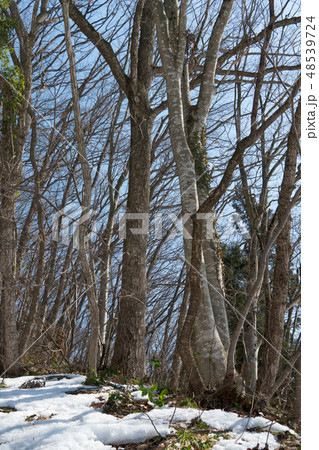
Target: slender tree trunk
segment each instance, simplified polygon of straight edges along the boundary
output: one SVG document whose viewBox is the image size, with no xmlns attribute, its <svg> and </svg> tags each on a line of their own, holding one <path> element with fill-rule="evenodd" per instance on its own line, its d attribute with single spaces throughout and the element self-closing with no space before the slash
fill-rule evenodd
<svg viewBox="0 0 319 450">
<path fill-rule="evenodd" d="M 254 393 L 258 375 L 258 358 L 259 344 L 257 332 L 257 312 L 258 296 L 256 295 L 253 300 L 247 318 L 249 323 L 245 323 L 243 333 L 244 355 L 244 365 L 243 376 L 245 385 L 248 389 L 248 393 Z M 247 295 L 250 296 L 251 291 L 257 278 L 258 270 L 258 245 L 257 236 L 255 230 L 251 230 L 251 234 L 250 249 L 248 261 L 248 278 Z"/>
<path fill-rule="evenodd" d="M 267 328 L 265 331 L 265 337 L 269 343 L 265 342 L 262 354 L 262 361 L 260 370 L 259 385 L 259 392 L 265 395 L 275 381 L 278 373 L 281 352 L 284 333 L 285 317 L 286 313 L 289 279 L 289 262 L 291 250 L 291 242 L 290 238 L 291 230 L 291 217 L 290 215 L 276 242 L 276 251 L 275 266 L 273 284 L 273 291 L 269 311 L 269 317 L 267 321 Z M 291 196 L 295 187 L 296 167 L 299 150 L 300 128 L 300 114 L 301 108 L 299 102 L 288 138 L 287 150 L 283 180 L 281 186 L 278 203 L 278 220 L 281 220 L 291 200 Z"/>
<path fill-rule="evenodd" d="M 300 353 L 297 360 L 295 368 L 296 368 L 296 371 L 294 375 L 295 377 L 295 398 L 293 404 L 292 418 L 295 422 L 295 423 L 299 424 L 301 419 L 301 353 Z"/>
<path fill-rule="evenodd" d="M 85 238 L 89 221 L 86 215 L 90 213 L 91 203 L 91 196 L 92 188 L 91 173 L 87 158 L 82 124 L 76 73 L 75 66 L 75 57 L 72 45 L 69 18 L 69 3 L 65 0 L 61 0 L 62 6 L 65 31 L 66 46 L 69 60 L 71 84 L 76 135 L 78 150 L 82 172 L 83 180 L 83 192 L 81 202 L 82 212 L 80 222 L 78 226 L 78 244 L 79 256 L 82 268 L 81 274 L 85 285 L 91 316 L 90 321 L 90 332 L 88 344 L 88 372 L 96 372 L 97 368 L 98 347 L 99 339 L 99 314 L 94 262 L 91 243 L 88 243 L 88 251 L 86 245 Z"/>
<path fill-rule="evenodd" d="M 181 361 L 179 349 L 178 345 L 186 316 L 189 299 L 190 290 L 189 285 L 189 281 L 186 281 L 182 302 L 180 308 L 177 326 L 177 336 L 176 338 L 177 344 L 174 351 L 172 364 L 170 374 L 170 384 L 176 392 L 179 386 L 181 370 Z"/>
<path fill-rule="evenodd" d="M 121 187 L 126 178 L 128 171 L 128 167 L 125 168 L 117 183 L 114 191 L 112 172 L 113 160 L 113 152 L 112 154 L 111 161 L 109 161 L 108 174 L 110 208 L 106 227 L 103 236 L 100 256 L 101 260 L 100 269 L 101 273 L 100 282 L 100 286 L 98 303 L 99 311 L 99 317 L 100 339 L 99 346 L 100 366 L 105 366 L 106 362 L 105 358 L 106 354 L 107 313 L 109 283 L 111 263 L 111 242 L 113 234 L 115 217 L 117 210 Z"/>
<path fill-rule="evenodd" d="M 46 236 L 45 232 L 43 212 L 43 206 L 41 201 L 40 192 L 41 178 L 37 166 L 35 151 L 36 151 L 37 137 L 37 124 L 35 115 L 32 112 L 32 129 L 30 149 L 30 159 L 33 167 L 35 180 L 35 200 L 37 207 L 38 239 L 38 250 L 37 267 L 35 279 L 35 286 L 32 288 L 30 298 L 30 305 L 29 312 L 22 331 L 19 337 L 19 353 L 23 354 L 29 346 L 33 333 L 36 321 L 36 317 L 40 303 L 40 296 L 42 285 L 42 281 L 44 272 L 45 258 Z"/>
</svg>

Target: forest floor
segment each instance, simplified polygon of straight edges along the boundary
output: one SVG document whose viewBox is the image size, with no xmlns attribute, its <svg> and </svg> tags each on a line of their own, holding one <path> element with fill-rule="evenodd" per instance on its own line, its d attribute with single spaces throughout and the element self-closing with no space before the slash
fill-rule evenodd
<svg viewBox="0 0 319 450">
<path fill-rule="evenodd" d="M 219 409 L 200 410 L 189 398 L 179 403 L 170 399 L 166 391 L 157 392 L 154 387 L 142 387 L 132 384 L 119 384 L 115 382 L 107 381 L 98 386 L 90 386 L 85 384 L 86 377 L 82 375 L 66 374 L 6 378 L 0 386 L 0 442 L 1 450 L 53 449 L 59 450 L 102 449 L 193 449 L 214 448 L 214 450 L 249 450 L 300 449 L 300 436 L 293 430 L 261 415 L 253 417 L 244 416 L 235 412 L 229 412 Z"/>
</svg>

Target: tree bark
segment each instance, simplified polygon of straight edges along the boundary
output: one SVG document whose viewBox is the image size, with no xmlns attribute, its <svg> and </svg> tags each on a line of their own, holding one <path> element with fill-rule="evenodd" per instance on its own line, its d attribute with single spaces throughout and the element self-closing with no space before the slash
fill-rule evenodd
<svg viewBox="0 0 319 450">
<path fill-rule="evenodd" d="M 138 4 L 132 33 L 131 66 L 131 76 L 128 96 L 131 119 L 131 144 L 129 164 L 129 186 L 126 213 L 131 214 L 143 214 L 148 216 L 150 204 L 150 172 L 151 138 L 154 118 L 149 105 L 149 96 L 152 79 L 152 63 L 155 40 L 155 27 L 151 2 L 147 0 L 144 5 L 141 18 L 140 4 Z M 147 281 L 146 262 L 148 234 L 135 233 L 141 226 L 141 220 L 131 219 L 127 215 L 126 224 L 126 235 L 123 246 L 122 279 L 121 294 L 118 306 L 118 323 L 112 365 L 120 368 L 124 374 L 143 379 L 146 373 L 145 328 L 145 319 L 147 296 Z M 140 37 L 139 44 L 137 37 L 139 19 L 140 21 Z"/>
<path fill-rule="evenodd" d="M 291 228 L 291 217 L 290 215 L 283 229 L 279 235 L 276 244 L 276 253 L 272 296 L 268 313 L 267 328 L 265 331 L 265 337 L 269 343 L 265 342 L 262 354 L 262 359 L 258 387 L 259 392 L 266 395 L 268 391 L 275 381 L 277 376 L 284 333 L 285 316 L 286 312 L 289 280 L 289 263 L 291 248 L 291 242 L 290 238 Z M 278 205 L 278 220 L 281 221 L 285 211 L 291 200 L 291 196 L 295 187 L 296 171 L 297 159 L 299 151 L 299 143 L 301 127 L 300 121 L 301 107 L 299 102 L 288 138 L 286 158 L 283 179 L 279 196 Z"/>
<path fill-rule="evenodd" d="M 147 234 L 134 234 L 141 226 L 141 221 L 137 219 L 126 219 L 126 234 L 123 245 L 122 280 L 122 285 L 118 308 L 118 321 L 112 366 L 120 368 L 124 374 L 137 378 L 143 378 L 146 373 L 145 330 L 145 318 L 147 294 L 146 267 Z M 129 167 L 129 188 L 126 211 L 129 214 L 147 214 L 149 210 L 149 189 L 151 136 L 153 121 L 147 112 L 148 99 L 144 97 L 144 105 L 145 109 L 141 111 L 141 107 L 134 103 L 130 103 L 131 121 L 131 143 Z"/>
<path fill-rule="evenodd" d="M 16 266 L 16 257 L 17 235 L 15 216 L 16 202 L 17 197 L 16 194 L 18 181 L 21 171 L 21 160 L 22 156 L 18 148 L 15 147 L 14 137 L 15 129 L 13 121 L 15 116 L 13 108 L 9 106 L 14 103 L 14 93 L 9 84 L 1 79 L 0 87 L 4 98 L 3 105 L 3 112 L 1 128 L 0 155 L 1 196 L 0 217 L 0 275 L 1 297 L 1 325 L 3 337 L 3 348 L 1 348 L 2 364 L 2 368 L 10 375 L 16 375 L 19 370 L 19 365 L 15 362 L 18 358 L 18 334 L 16 324 L 16 283 L 17 279 Z"/>
<path fill-rule="evenodd" d="M 205 200 L 205 194 L 197 178 L 207 179 L 204 147 L 206 121 L 215 91 L 214 81 L 219 48 L 223 32 L 229 18 L 233 2 L 228 0 L 223 2 L 213 29 L 208 47 L 197 107 L 192 106 L 189 99 L 189 90 L 188 69 L 185 63 L 187 1 L 182 1 L 179 10 L 175 2 L 164 2 L 154 1 L 156 15 L 158 42 L 166 81 L 170 137 L 179 178 L 183 213 L 184 217 L 195 214 L 201 202 Z M 222 380 L 226 369 L 226 351 L 229 341 L 229 334 L 225 307 L 218 276 L 218 259 L 217 244 L 214 249 L 210 242 L 204 239 L 205 244 L 196 259 L 197 267 L 200 275 L 196 274 L 190 264 L 194 254 L 190 237 L 192 233 L 192 221 L 188 220 L 185 225 L 188 236 L 184 236 L 184 249 L 191 285 L 191 298 L 188 313 L 184 323 L 179 345 L 184 367 L 188 374 L 190 385 L 195 392 L 199 392 L 203 387 L 216 385 Z M 200 242 L 203 238 L 203 227 L 197 226 L 201 233 Z"/>
<path fill-rule="evenodd" d="M 0 150 L 1 203 L 0 210 L 0 242 L 1 254 L 0 269 L 1 307 L 2 319 L 0 324 L 3 329 L 4 344 L 2 351 L 2 367 L 8 374 L 15 374 L 19 373 L 18 348 L 18 335 L 16 321 L 16 302 L 17 296 L 16 285 L 19 274 L 17 272 L 17 232 L 15 218 L 15 213 L 18 187 L 22 169 L 22 161 L 25 145 L 30 128 L 31 121 L 28 112 L 30 105 L 32 78 L 32 52 L 37 30 L 36 15 L 39 4 L 39 0 L 34 1 L 30 32 L 25 29 L 15 2 L 10 2 L 10 17 L 16 21 L 15 29 L 19 39 L 20 51 L 20 67 L 24 82 L 24 87 L 17 98 L 17 92 L 11 88 L 10 82 L 1 75 L 0 80 L 0 88 L 4 97 L 2 116 Z"/>
<path fill-rule="evenodd" d="M 97 366 L 99 335 L 99 314 L 93 255 L 90 243 L 89 244 L 88 257 L 85 240 L 89 219 L 85 216 L 90 212 L 91 204 L 91 196 L 92 188 L 91 173 L 87 158 L 82 124 L 76 73 L 75 68 L 75 57 L 71 39 L 71 34 L 69 20 L 69 4 L 68 0 L 61 0 L 63 12 L 66 45 L 70 68 L 70 73 L 76 136 L 83 178 L 83 192 L 81 202 L 82 211 L 81 218 L 81 222 L 78 226 L 78 244 L 79 256 L 82 267 L 82 275 L 86 290 L 91 315 L 90 326 L 90 332 L 88 344 L 88 372 L 96 372 Z"/>
</svg>

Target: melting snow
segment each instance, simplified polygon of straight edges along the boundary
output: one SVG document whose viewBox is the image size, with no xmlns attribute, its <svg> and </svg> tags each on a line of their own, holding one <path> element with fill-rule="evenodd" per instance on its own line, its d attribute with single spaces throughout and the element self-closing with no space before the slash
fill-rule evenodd
<svg viewBox="0 0 319 450">
<path fill-rule="evenodd" d="M 18 389 L 22 384 L 35 377 L 6 378 L 5 383 L 9 388 L 0 388 L 0 407 L 11 407 L 17 410 L 9 413 L 0 412 L 0 440 L 1 450 L 56 449 L 60 450 L 101 449 L 113 449 L 112 445 L 144 442 L 160 434 L 166 436 L 175 431 L 173 427 L 174 423 L 188 422 L 198 417 L 213 429 L 211 435 L 215 435 L 213 430 L 224 430 L 230 437 L 226 440 L 220 437 L 218 443 L 214 445 L 214 450 L 246 450 L 259 444 L 262 449 L 267 442 L 270 450 L 276 449 L 280 446 L 271 432 L 285 431 L 290 429 L 261 417 L 251 418 L 242 418 L 235 413 L 218 410 L 203 411 L 192 408 L 175 408 L 171 407 L 155 408 L 147 413 L 138 413 L 130 414 L 121 419 L 92 408 L 90 405 L 102 396 L 106 401 L 109 395 L 107 391 L 112 389 L 107 387 L 98 393 L 70 395 L 65 392 L 82 388 L 85 377 L 81 375 L 68 375 L 61 379 L 44 376 L 46 383 L 44 387 L 29 389 Z M 131 394 L 136 399 L 141 398 L 141 392 L 137 390 Z M 32 417 L 47 418 L 47 420 L 25 420 Z M 260 428 L 260 432 L 250 430 Z"/>
</svg>

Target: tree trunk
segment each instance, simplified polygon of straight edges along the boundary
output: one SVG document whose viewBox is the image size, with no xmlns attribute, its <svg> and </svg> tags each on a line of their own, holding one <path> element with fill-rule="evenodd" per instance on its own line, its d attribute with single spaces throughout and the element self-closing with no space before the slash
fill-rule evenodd
<svg viewBox="0 0 319 450">
<path fill-rule="evenodd" d="M 4 171 L 3 164 L 0 171 L 5 175 L 6 181 L 1 176 L 1 199 L 0 222 L 0 239 L 1 253 L 0 261 L 1 303 L 1 326 L 3 335 L 2 362 L 3 370 L 8 370 L 7 375 L 16 375 L 19 370 L 19 366 L 15 363 L 18 358 L 18 336 L 16 324 L 16 250 L 15 198 L 15 193 L 7 186 L 16 181 L 16 179 L 8 180 L 9 171 Z"/>
<path fill-rule="evenodd" d="M 216 229 L 213 213 L 205 215 L 202 225 L 201 245 L 202 249 L 202 262 L 200 271 L 203 285 L 202 294 L 202 303 L 199 307 L 194 324 L 194 338 L 193 342 L 196 361 L 206 386 L 211 387 L 220 383 L 226 373 L 226 356 L 230 342 L 228 322 L 224 298 L 221 264 L 220 245 Z M 207 171 L 205 140 L 205 128 L 200 133 L 191 131 L 195 125 L 189 116 L 186 129 L 188 133 L 187 140 L 194 159 L 198 197 L 200 206 L 207 199 L 209 190 L 209 179 Z"/>
<path fill-rule="evenodd" d="M 137 4 L 132 33 L 131 56 L 131 75 L 127 94 L 128 96 L 131 119 L 131 144 L 129 166 L 128 196 L 126 214 L 141 214 L 140 218 L 125 216 L 125 225 L 126 233 L 123 246 L 122 279 L 122 285 L 118 308 L 118 323 L 112 365 L 120 368 L 124 374 L 143 379 L 146 373 L 145 320 L 147 293 L 147 274 L 146 270 L 147 256 L 147 229 L 142 232 L 137 230 L 143 225 L 143 218 L 148 221 L 150 202 L 150 174 L 151 136 L 154 118 L 151 113 L 149 98 L 153 75 L 152 72 L 153 56 L 155 41 L 155 26 L 151 1 L 147 0 Z"/>
<path fill-rule="evenodd" d="M 166 1 L 164 6 L 161 2 L 154 0 L 156 15 L 158 43 L 166 81 L 170 137 L 179 178 L 183 217 L 189 217 L 197 212 L 201 201 L 201 192 L 197 187 L 197 177 L 207 179 L 206 168 L 203 168 L 205 131 L 205 126 L 212 100 L 215 93 L 214 81 L 218 51 L 224 29 L 229 19 L 233 1 L 224 0 L 213 29 L 208 48 L 203 77 L 197 106 L 193 107 L 190 103 L 187 65 L 185 64 L 187 1 L 182 1 L 179 10 L 176 2 Z M 194 252 L 192 247 L 201 245 L 203 229 L 199 224 L 197 237 L 199 241 L 192 244 L 192 221 L 188 220 L 185 225 L 184 250 L 191 286 L 191 297 L 189 309 L 182 331 L 179 346 L 184 367 L 188 374 L 190 385 L 195 392 L 199 392 L 205 386 L 212 386 L 222 382 L 226 369 L 226 351 L 229 341 L 228 327 L 225 307 L 216 270 L 218 266 L 216 254 L 208 241 L 204 247 L 204 254 L 201 249 L 196 256 L 196 270 L 190 265 Z M 214 299 L 213 303 L 210 294 L 213 289 Z M 217 328 L 215 312 L 219 321 Z M 220 328 L 224 341 L 220 338 Z"/>
<path fill-rule="evenodd" d="M 259 392 L 267 396 L 267 392 L 274 383 L 277 377 L 283 340 L 289 281 L 289 263 L 291 248 L 290 234 L 291 232 L 291 215 L 289 217 L 277 240 L 274 276 L 273 283 L 273 291 L 268 313 L 267 328 L 265 332 L 266 341 L 262 353 L 262 360 L 259 377 Z M 291 200 L 291 196 L 295 187 L 296 167 L 299 150 L 300 128 L 300 112 L 301 108 L 299 102 L 288 138 L 287 150 L 283 180 L 281 186 L 278 203 L 278 221 L 280 222 Z"/>
<path fill-rule="evenodd" d="M 245 353 L 244 354 L 244 367 L 243 376 L 245 385 L 248 389 L 248 393 L 253 394 L 255 391 L 258 374 L 258 359 L 259 345 L 257 331 L 257 312 L 258 296 L 255 296 L 252 303 L 250 310 L 247 316 L 248 323 L 244 325 L 243 341 Z M 251 232 L 252 235 L 250 244 L 248 280 L 247 295 L 249 296 L 252 288 L 257 278 L 258 270 L 258 243 L 256 233 L 253 229 Z"/>
<path fill-rule="evenodd" d="M 301 352 L 296 363 L 296 371 L 294 375 L 295 377 L 295 398 L 293 404 L 292 418 L 294 422 L 298 425 L 300 424 L 301 416 Z"/>
<path fill-rule="evenodd" d="M 77 232 L 78 234 L 78 244 L 79 256 L 81 263 L 81 274 L 86 290 L 91 317 L 90 318 L 90 332 L 88 344 L 88 372 L 96 372 L 97 368 L 98 347 L 99 339 L 99 314 L 94 262 L 92 248 L 89 241 L 87 251 L 85 239 L 89 222 L 88 213 L 90 217 L 92 184 L 91 177 L 91 172 L 87 158 L 84 139 L 84 134 L 82 124 L 79 96 L 75 66 L 75 55 L 72 45 L 69 18 L 69 3 L 65 0 L 61 0 L 63 12 L 63 16 L 65 31 L 66 48 L 68 55 L 70 70 L 71 85 L 76 137 L 80 162 L 82 171 L 83 183 L 83 192 L 81 202 L 82 213 Z"/>
<path fill-rule="evenodd" d="M 16 290 L 17 276 L 16 266 L 17 256 L 17 233 L 15 215 L 18 185 L 21 174 L 21 166 L 24 144 L 23 135 L 18 134 L 20 130 L 16 123 L 17 121 L 17 114 L 13 107 L 16 105 L 15 97 L 15 93 L 11 88 L 10 83 L 1 79 L 0 87 L 4 101 L 2 103 L 3 107 L 1 129 L 0 154 L 0 178 L 1 194 L 0 217 L 0 275 L 1 297 L 1 325 L 3 332 L 2 365 L 4 370 L 9 374 L 14 375 L 19 372 L 18 355 L 18 335 L 16 321 L 16 306 L 17 294 Z"/>
<path fill-rule="evenodd" d="M 125 74 L 110 44 L 91 25 L 74 5 L 70 4 L 70 16 L 98 49 L 105 60 L 109 65 L 116 80 L 128 99 L 131 117 L 131 148 L 129 166 L 127 213 L 142 213 L 147 214 L 149 210 L 149 185 L 151 136 L 153 121 L 148 100 L 153 76 L 152 71 L 154 46 L 155 42 L 155 30 L 151 0 L 137 2 L 132 31 L 131 52 L 130 56 L 131 68 L 131 77 Z M 146 369 L 145 342 L 145 313 L 147 292 L 146 271 L 146 260 L 147 236 L 132 233 L 129 228 L 139 228 L 140 224 L 138 220 L 127 220 L 126 229 L 127 233 L 123 248 L 122 291 L 119 303 L 118 328 L 114 348 L 112 364 L 117 366 L 125 373 L 137 377 L 143 377 Z"/>
<path fill-rule="evenodd" d="M 136 234 L 137 229 L 141 229 L 141 219 L 130 219 L 127 215 L 125 219 L 126 234 L 123 245 L 122 282 L 121 295 L 118 306 L 118 319 L 117 332 L 112 362 L 112 366 L 120 368 L 124 374 L 137 378 L 143 378 L 146 373 L 145 330 L 145 318 L 147 294 L 146 263 L 147 242 L 148 238 L 147 234 Z M 134 103 L 130 103 L 131 121 L 131 143 L 129 167 L 129 187 L 126 214 L 148 214 L 149 210 L 150 194 L 149 186 L 151 135 L 153 122 L 148 112 L 148 99 L 140 97 L 140 103 L 144 104 L 144 109 Z"/>
</svg>

